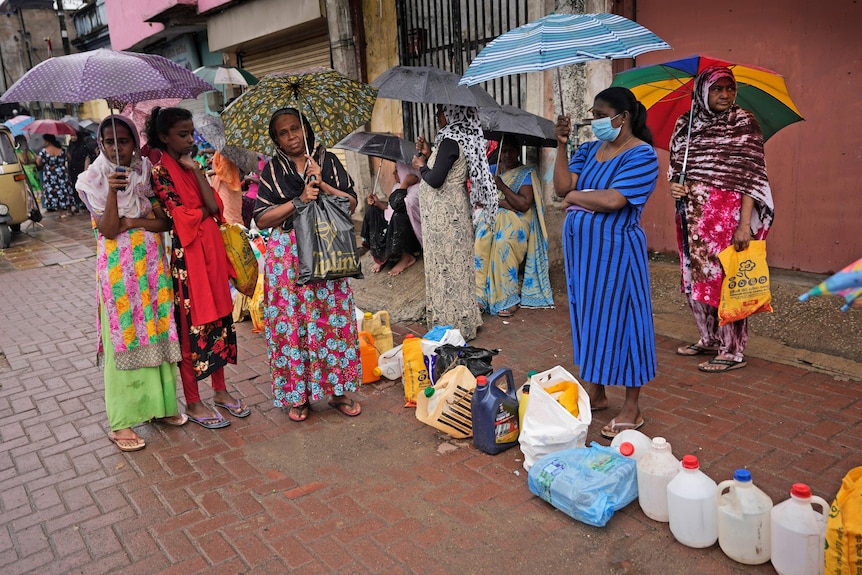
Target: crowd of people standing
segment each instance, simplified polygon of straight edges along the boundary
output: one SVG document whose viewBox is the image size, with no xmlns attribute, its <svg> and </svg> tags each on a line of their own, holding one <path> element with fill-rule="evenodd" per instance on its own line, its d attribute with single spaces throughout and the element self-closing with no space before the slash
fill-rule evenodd
<svg viewBox="0 0 862 575">
<path fill-rule="evenodd" d="M 423 255 L 428 326 L 452 325 L 468 340 L 475 338 L 486 313 L 510 318 L 520 307 L 551 308 L 554 304 L 549 278 L 548 235 L 561 234 L 574 357 L 594 411 L 609 408 L 608 386 L 625 388 L 624 404 L 600 433 L 608 438 L 646 424 L 639 405 L 640 388 L 656 377 L 657 365 L 645 232 L 640 224 L 642 210 L 658 184 L 658 161 L 642 105 L 628 89 L 612 87 L 597 94 L 592 105 L 594 140 L 580 145 L 571 158 L 558 152 L 553 170 L 553 187 L 566 213 L 562 231 L 549 230 L 544 221 L 545 201 L 537 171 L 522 164 L 518 139 L 503 141 L 490 165 L 475 108 L 438 105 L 435 143 L 420 135 L 412 165 L 396 164 L 397 182 L 387 202 L 370 196 L 363 231 L 375 261 L 372 274 L 391 263 L 390 275 L 399 275 Z M 190 111 L 179 108 L 155 108 L 144 130 L 150 152 L 143 151 L 139 134 L 129 119 L 116 115 L 102 122 L 97 137 L 100 154 L 85 165 L 74 186 L 92 218 L 98 245 L 99 360 L 105 365 L 106 400 L 112 440 L 129 452 L 145 445 L 131 427 L 149 419 L 176 426 L 191 421 L 211 430 L 228 426 L 232 417 L 247 417 L 252 411 L 226 384 L 225 366 L 239 362 L 229 280 L 234 275 L 219 233 L 220 222 L 242 220 L 242 176 L 230 160 L 215 155 L 211 181 L 194 158 L 194 125 Z M 305 115 L 288 106 L 271 115 L 268 131 L 276 154 L 261 165 L 252 219 L 268 238 L 265 255 L 263 312 L 274 404 L 299 423 L 311 416 L 311 401 L 323 400 L 347 417 L 361 414 L 362 406 L 348 394 L 358 390 L 362 373 L 353 291 L 347 278 L 299 284 L 298 235 L 293 227 L 298 210 L 324 194 L 345 198 L 352 213 L 358 204 L 354 181 L 336 156 L 319 143 Z M 676 351 L 681 355 L 717 354 L 699 368 L 712 373 L 743 367 L 746 322 L 719 328 L 715 313 L 722 273 L 716 253 L 731 244 L 740 250 L 769 231 L 773 208 L 762 153 L 762 136 L 753 117 L 734 104 L 735 80 L 727 68 L 705 70 L 697 80 L 692 123 L 681 117 L 673 138 L 669 178 L 671 194 L 677 201 L 683 283 L 702 339 Z M 680 143 L 689 142 L 687 181 L 678 184 Z M 47 168 L 61 154 L 48 139 L 38 161 Z M 565 145 L 572 131 L 568 115 L 556 121 L 557 139 Z M 186 407 L 182 415 L 176 403 L 176 364 L 179 370 Z M 52 190 L 45 193 L 60 209 L 72 210 L 74 204 Z M 212 405 L 203 402 L 198 381 L 211 381 Z M 706 218 L 706 212 L 722 217 L 721 233 Z M 142 380 L 149 390 L 143 400 L 134 386 Z M 169 233 L 170 251 L 162 241 L 162 231 Z"/>
</svg>

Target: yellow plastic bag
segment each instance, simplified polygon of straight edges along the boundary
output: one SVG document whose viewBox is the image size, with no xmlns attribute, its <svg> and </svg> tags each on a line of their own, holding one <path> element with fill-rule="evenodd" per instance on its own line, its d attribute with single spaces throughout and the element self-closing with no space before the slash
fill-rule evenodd
<svg viewBox="0 0 862 575">
<path fill-rule="evenodd" d="M 252 321 L 253 327 L 252 332 L 261 332 L 265 331 L 264 314 L 264 283 L 265 274 L 259 274 L 257 281 L 256 287 L 249 306 L 249 311 Z"/>
<path fill-rule="evenodd" d="M 572 381 L 562 381 L 545 389 L 545 391 L 553 397 L 575 417 L 579 417 L 578 394 L 578 384 Z"/>
<path fill-rule="evenodd" d="M 241 293 L 251 297 L 255 291 L 258 278 L 258 263 L 246 232 L 239 224 L 221 223 L 220 230 L 228 259 L 232 265 L 236 275 L 231 281 L 236 289 Z"/>
<path fill-rule="evenodd" d="M 747 249 L 738 253 L 732 244 L 717 255 L 726 274 L 722 284 L 722 291 L 718 314 L 721 326 L 743 319 L 753 314 L 763 312 L 772 312 L 769 272 L 766 260 L 766 242 L 761 240 L 752 240 Z"/>
<path fill-rule="evenodd" d="M 858 573 L 862 562 L 862 467 L 857 467 L 850 470 L 845 476 L 828 515 L 825 542 L 825 575 L 849 575 Z"/>
</svg>

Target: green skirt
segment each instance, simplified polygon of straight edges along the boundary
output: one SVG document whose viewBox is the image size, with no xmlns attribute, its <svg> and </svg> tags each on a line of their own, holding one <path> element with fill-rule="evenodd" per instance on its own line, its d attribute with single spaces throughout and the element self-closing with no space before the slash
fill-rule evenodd
<svg viewBox="0 0 862 575">
<path fill-rule="evenodd" d="M 130 370 L 120 370 L 116 367 L 112 342 L 110 335 L 109 321 L 103 305 L 100 300 L 100 309 L 104 358 L 105 401 L 108 420 L 112 431 L 128 428 L 155 418 L 169 417 L 178 414 L 176 394 L 176 364 L 165 362 L 157 367 L 147 367 Z"/>
</svg>

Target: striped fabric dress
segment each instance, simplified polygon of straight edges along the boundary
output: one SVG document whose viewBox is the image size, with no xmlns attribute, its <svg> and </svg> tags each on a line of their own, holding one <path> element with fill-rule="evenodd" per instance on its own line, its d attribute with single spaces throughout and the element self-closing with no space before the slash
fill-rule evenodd
<svg viewBox="0 0 862 575">
<path fill-rule="evenodd" d="M 658 174 L 657 156 L 653 148 L 647 145 L 634 147 L 607 161 L 597 163 L 596 154 L 600 141 L 581 144 L 570 162 L 570 171 L 579 174 L 577 190 L 614 188 L 628 198 L 628 204 L 617 212 L 599 213 L 570 208 L 563 227 L 563 243 L 573 340 L 574 363 L 580 366 L 580 377 L 590 382 L 603 385 L 641 386 L 655 377 L 657 363 L 651 301 L 646 236 L 639 222 L 643 207 L 655 188 Z"/>
</svg>

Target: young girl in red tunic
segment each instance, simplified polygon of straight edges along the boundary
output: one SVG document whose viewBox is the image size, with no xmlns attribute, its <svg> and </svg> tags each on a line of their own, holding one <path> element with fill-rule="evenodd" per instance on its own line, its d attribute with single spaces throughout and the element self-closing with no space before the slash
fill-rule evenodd
<svg viewBox="0 0 862 575">
<path fill-rule="evenodd" d="M 225 427 L 231 423 L 218 412 L 204 405 L 200 398 L 197 381 L 210 376 L 214 392 L 213 403 L 237 417 L 247 417 L 251 412 L 239 399 L 235 399 L 226 389 L 224 365 L 237 362 L 236 335 L 232 320 L 233 307 L 228 281 L 234 272 L 227 258 L 217 221 L 221 219 L 221 207 L 215 194 L 190 153 L 194 145 L 192 113 L 185 109 L 155 107 L 147 123 L 146 132 L 149 146 L 162 150 L 161 158 L 153 169 L 153 188 L 173 223 L 171 231 L 172 248 L 171 269 L 174 285 L 175 313 L 182 350 L 180 373 L 187 405 L 186 413 L 191 421 L 210 429 Z"/>
</svg>

